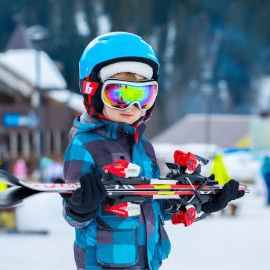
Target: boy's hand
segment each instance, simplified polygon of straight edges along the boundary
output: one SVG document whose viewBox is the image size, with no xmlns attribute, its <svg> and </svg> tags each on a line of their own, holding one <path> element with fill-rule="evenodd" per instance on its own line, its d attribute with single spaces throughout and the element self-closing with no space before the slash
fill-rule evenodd
<svg viewBox="0 0 270 270">
<path fill-rule="evenodd" d="M 66 209 L 67 215 L 76 221 L 80 222 L 84 222 L 88 221 L 92 219 L 96 213 L 100 204 L 104 201 L 107 196 L 107 193 L 103 184 L 98 176 L 94 174 L 89 173 L 81 177 L 80 180 L 81 187 L 76 190 L 72 195 L 62 194 L 65 196 L 61 196 L 66 200 Z"/>
<path fill-rule="evenodd" d="M 244 190 L 239 191 L 239 183 L 233 179 L 224 185 L 222 190 L 220 194 L 216 195 L 213 200 L 202 204 L 202 211 L 206 213 L 210 213 L 214 212 L 219 211 L 225 208 L 230 201 L 233 200 L 240 198 L 244 196 L 245 192 Z"/>
</svg>

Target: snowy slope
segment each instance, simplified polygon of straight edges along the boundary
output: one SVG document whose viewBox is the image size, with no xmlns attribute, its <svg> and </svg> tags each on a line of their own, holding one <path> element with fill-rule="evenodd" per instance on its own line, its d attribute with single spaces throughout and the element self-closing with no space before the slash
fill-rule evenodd
<svg viewBox="0 0 270 270">
<path fill-rule="evenodd" d="M 263 197 L 258 197 L 254 191 L 242 198 L 240 205 L 240 210 L 237 217 L 223 216 L 216 214 L 187 228 L 181 225 L 175 226 L 168 223 L 166 227 L 172 243 L 172 250 L 170 256 L 164 263 L 161 269 L 178 270 L 178 269 L 201 270 L 224 270 L 222 269 L 239 270 L 270 269 L 269 248 L 270 208 L 265 206 Z M 18 210 L 19 227 L 26 229 L 49 229 L 51 233 L 47 236 L 5 235 L 0 235 L 0 244 L 1 248 L 0 257 L 0 270 L 18 269 L 23 270 L 48 270 L 71 270 L 76 268 L 73 259 L 73 252 L 72 248 L 74 236 L 73 228 L 66 224 L 61 215 L 61 200 L 57 194 L 44 194 L 35 196 L 31 199 L 27 200 Z M 255 189 L 251 186 L 252 191 Z"/>
<path fill-rule="evenodd" d="M 261 163 L 251 157 L 251 153 L 243 151 L 225 153 L 224 160 L 231 175 L 238 180 L 242 180 L 248 176 L 255 179 L 254 184 L 248 185 L 252 192 L 248 194 L 238 202 L 239 206 L 238 216 L 232 217 L 227 215 L 223 216 L 217 213 L 209 217 L 186 228 L 182 225 L 175 226 L 168 222 L 166 226 L 172 245 L 172 250 L 170 256 L 163 264 L 161 270 L 195 269 L 206 270 L 239 270 L 270 269 L 269 253 L 268 249 L 270 221 L 270 207 L 265 206 L 265 187 L 258 173 Z M 70 270 L 75 269 L 73 253 L 74 229 L 67 224 L 62 217 L 61 197 L 57 194 L 39 194 L 25 201 L 17 210 L 17 222 L 20 229 L 33 230 L 37 229 L 50 231 L 49 235 L 45 236 L 31 235 L 0 235 L 0 270 L 18 269 L 18 264 L 22 270 L 43 270 L 47 269 L 54 270 Z M 180 147 L 158 147 L 157 156 L 166 156 L 166 161 L 173 156 L 173 150 L 178 149 L 194 152 L 193 147 L 197 150 L 197 154 L 203 155 L 205 146 L 200 148 L 196 145 L 179 146 Z M 211 152 L 216 152 L 217 148 L 213 147 Z"/>
<path fill-rule="evenodd" d="M 168 225 L 167 228 L 172 244 L 172 251 L 168 260 L 164 262 L 162 270 L 169 269 L 175 270 L 179 269 L 222 270 L 241 270 L 270 269 L 269 250 L 270 207 L 265 206 L 264 197 L 257 197 L 253 191 L 252 193 L 248 194 L 240 201 L 239 208 L 239 212 L 237 217 L 227 216 L 221 216 L 219 212 L 210 217 L 187 228 L 180 226 Z"/>
</svg>

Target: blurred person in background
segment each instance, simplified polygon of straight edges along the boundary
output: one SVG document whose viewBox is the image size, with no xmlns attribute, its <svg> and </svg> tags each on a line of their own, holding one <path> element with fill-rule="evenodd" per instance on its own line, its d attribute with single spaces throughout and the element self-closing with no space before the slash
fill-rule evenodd
<svg viewBox="0 0 270 270">
<path fill-rule="evenodd" d="M 47 157 L 43 157 L 42 156 L 40 169 L 41 173 L 41 181 L 45 183 L 49 183 L 53 182 L 56 178 L 63 178 L 63 163 L 57 160 L 52 159 Z"/>
<path fill-rule="evenodd" d="M 264 156 L 263 163 L 261 169 L 261 173 L 264 179 L 266 185 L 267 191 L 267 197 L 266 202 L 270 207 L 270 157 L 266 156 L 265 158 Z"/>
<path fill-rule="evenodd" d="M 27 176 L 28 168 L 27 170 L 27 165 L 24 159 L 18 159 L 15 163 L 13 167 L 13 173 L 17 178 L 21 180 L 25 180 Z"/>
</svg>

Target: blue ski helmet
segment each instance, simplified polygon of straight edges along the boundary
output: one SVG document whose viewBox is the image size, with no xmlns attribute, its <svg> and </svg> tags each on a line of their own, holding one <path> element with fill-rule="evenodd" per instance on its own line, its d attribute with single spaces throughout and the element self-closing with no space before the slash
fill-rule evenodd
<svg viewBox="0 0 270 270">
<path fill-rule="evenodd" d="M 80 85 L 80 90 L 84 95 L 84 103 L 87 110 L 93 107 L 98 113 L 102 113 L 103 105 L 101 98 L 102 81 L 99 77 L 99 73 L 102 68 L 111 64 L 119 62 L 132 61 L 144 63 L 152 67 L 153 71 L 152 79 L 156 81 L 158 80 L 159 72 L 159 62 L 153 48 L 140 37 L 134 34 L 123 32 L 112 32 L 99 36 L 91 41 L 85 49 L 80 59 L 79 63 Z M 85 93 L 84 88 L 85 84 L 91 82 L 96 89 L 90 95 Z M 149 111 L 152 111 L 150 107 Z"/>
</svg>

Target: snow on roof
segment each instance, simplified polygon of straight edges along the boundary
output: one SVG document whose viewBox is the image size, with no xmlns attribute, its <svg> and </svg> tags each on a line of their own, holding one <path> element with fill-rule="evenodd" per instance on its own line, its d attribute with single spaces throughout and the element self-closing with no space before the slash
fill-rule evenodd
<svg viewBox="0 0 270 270">
<path fill-rule="evenodd" d="M 14 50 L 9 50 L 4 53 L 0 53 L 0 66 L 4 67 L 10 72 L 17 76 L 23 80 L 29 83 L 34 87 L 38 86 L 37 85 L 36 65 L 37 55 L 37 51 L 33 49 L 18 49 Z M 39 51 L 40 53 L 40 78 L 39 85 L 41 89 L 62 89 L 68 87 L 65 80 L 49 56 L 43 51 Z M 5 78 L 1 78 L 2 80 L 6 82 Z M 7 83 L 11 84 L 10 79 Z"/>
<path fill-rule="evenodd" d="M 64 90 L 53 90 L 48 92 L 48 97 L 60 103 L 66 104 L 66 106 L 67 106 L 73 110 L 74 110 L 81 113 L 85 110 L 83 104 L 83 97 L 81 94 L 77 94 L 69 90 L 62 89 Z"/>
<path fill-rule="evenodd" d="M 176 144 L 199 143 L 205 143 L 208 141 L 221 147 L 231 147 L 237 144 L 241 140 L 249 134 L 250 121 L 253 119 L 254 115 L 244 115 L 222 114 L 213 114 L 209 115 L 201 114 L 187 114 L 187 115 L 175 122 L 175 123 L 153 138 L 152 137 L 152 142 L 158 143 L 167 142 Z"/>
</svg>

